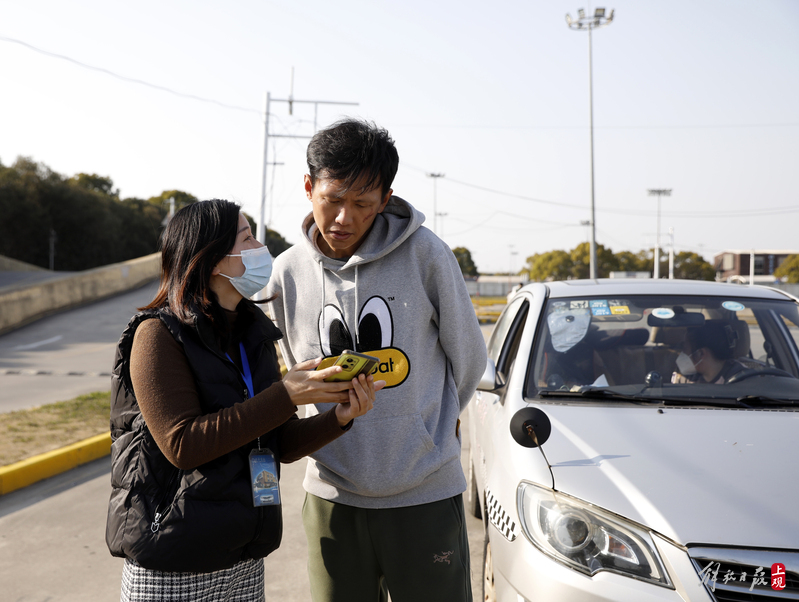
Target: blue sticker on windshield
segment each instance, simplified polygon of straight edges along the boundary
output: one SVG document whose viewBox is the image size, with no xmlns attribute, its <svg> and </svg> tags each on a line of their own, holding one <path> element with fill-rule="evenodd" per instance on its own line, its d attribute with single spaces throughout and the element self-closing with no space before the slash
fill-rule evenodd
<svg viewBox="0 0 799 602">
<path fill-rule="evenodd" d="M 722 303 L 722 307 L 728 310 L 737 312 L 745 309 L 744 305 L 738 302 L 732 301 L 727 301 Z"/>
<path fill-rule="evenodd" d="M 657 308 L 652 310 L 652 315 L 657 318 L 662 319 L 670 319 L 674 317 L 675 313 L 672 309 L 666 308 Z"/>
</svg>

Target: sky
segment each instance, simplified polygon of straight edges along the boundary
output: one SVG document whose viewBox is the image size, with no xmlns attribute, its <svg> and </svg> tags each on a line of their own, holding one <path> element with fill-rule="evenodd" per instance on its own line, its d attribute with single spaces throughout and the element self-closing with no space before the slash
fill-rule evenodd
<svg viewBox="0 0 799 602">
<path fill-rule="evenodd" d="M 303 189 L 306 145 L 313 132 L 347 115 L 373 121 L 392 133 L 401 159 L 393 190 L 424 213 L 428 225 L 452 247 L 466 246 L 481 273 L 518 271 L 532 254 L 573 247 L 588 240 L 591 199 L 590 108 L 593 104 L 594 188 L 597 242 L 616 251 L 652 248 L 658 228 L 658 200 L 649 189 L 671 189 L 671 196 L 661 198 L 659 244 L 711 258 L 725 249 L 798 249 L 799 203 L 796 180 L 799 168 L 799 3 L 794 0 L 621 0 L 593 5 L 575 0 L 477 1 L 297 0 L 141 0 L 137 2 L 0 0 L 0 162 L 7 166 L 24 155 L 65 176 L 88 172 L 112 179 L 122 198 L 148 198 L 176 188 L 202 199 L 227 198 L 258 220 L 261 211 L 266 94 L 271 96 L 265 214 L 270 227 L 295 244 L 302 218 L 311 210 Z M 588 32 L 570 30 L 564 16 L 597 7 L 615 10 L 611 25 L 592 31 L 593 103 L 589 102 Z M 322 104 L 288 103 L 289 98 Z"/>
</svg>

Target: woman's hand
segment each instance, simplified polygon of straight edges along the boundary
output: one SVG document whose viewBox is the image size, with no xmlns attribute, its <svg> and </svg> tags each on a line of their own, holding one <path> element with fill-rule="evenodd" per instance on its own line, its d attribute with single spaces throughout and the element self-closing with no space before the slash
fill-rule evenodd
<svg viewBox="0 0 799 602">
<path fill-rule="evenodd" d="M 362 374 L 351 380 L 353 388 L 348 390 L 349 401 L 338 405 L 335 410 L 339 423 L 342 427 L 346 425 L 355 418 L 363 415 L 373 408 L 373 404 L 375 400 L 375 393 L 384 387 L 386 382 L 381 380 L 375 382 L 371 375 L 367 376 Z"/>
<path fill-rule="evenodd" d="M 297 406 L 306 404 L 325 403 L 341 403 L 349 401 L 348 389 L 352 388 L 351 382 L 324 382 L 324 379 L 342 371 L 342 367 L 334 366 L 318 371 L 314 370 L 323 358 L 318 358 L 296 364 L 286 374 L 283 378 L 283 382 L 293 403 Z"/>
</svg>

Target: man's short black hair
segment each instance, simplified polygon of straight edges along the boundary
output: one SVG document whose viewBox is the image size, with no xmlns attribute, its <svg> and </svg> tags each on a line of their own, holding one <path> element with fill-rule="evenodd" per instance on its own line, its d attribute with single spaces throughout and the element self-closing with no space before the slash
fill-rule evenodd
<svg viewBox="0 0 799 602">
<path fill-rule="evenodd" d="M 315 185 L 318 178 L 342 180 L 347 191 L 362 179 L 364 191 L 380 188 L 384 196 L 390 189 L 398 168 L 399 159 L 393 140 L 387 131 L 373 123 L 350 118 L 342 120 L 316 133 L 307 147 L 307 160 L 311 184 Z"/>
</svg>

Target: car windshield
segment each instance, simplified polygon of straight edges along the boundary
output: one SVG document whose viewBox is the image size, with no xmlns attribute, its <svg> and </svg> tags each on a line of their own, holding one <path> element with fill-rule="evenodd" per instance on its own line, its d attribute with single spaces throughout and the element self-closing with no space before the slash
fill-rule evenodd
<svg viewBox="0 0 799 602">
<path fill-rule="evenodd" d="M 794 405 L 799 399 L 799 313 L 795 302 L 741 298 L 685 296 L 639 295 L 613 299 L 590 297 L 549 299 L 545 306 L 527 380 L 527 396 L 572 398 L 577 397 L 650 402 L 713 403 L 751 407 Z"/>
</svg>

